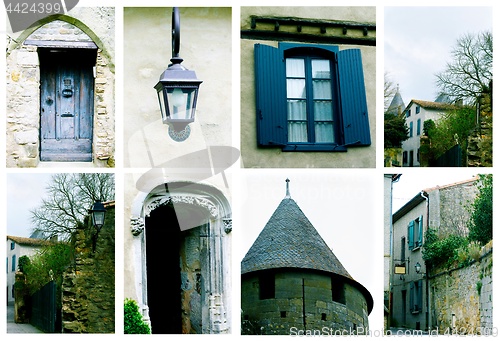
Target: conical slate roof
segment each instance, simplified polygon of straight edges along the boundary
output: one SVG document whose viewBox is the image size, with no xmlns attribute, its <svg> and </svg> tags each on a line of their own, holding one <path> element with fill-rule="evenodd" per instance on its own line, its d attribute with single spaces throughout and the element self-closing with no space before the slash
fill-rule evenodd
<svg viewBox="0 0 500 341">
<path fill-rule="evenodd" d="M 242 261 L 241 266 L 241 274 L 262 270 L 277 268 L 294 268 L 318 270 L 340 275 L 352 279 L 350 275 L 324 241 L 294 200 L 287 195 L 281 202 Z"/>
<path fill-rule="evenodd" d="M 387 110 L 387 113 L 395 115 L 397 115 L 405 109 L 405 105 L 398 89 L 395 94 Z M 398 110 L 400 107 L 400 111 Z"/>
</svg>

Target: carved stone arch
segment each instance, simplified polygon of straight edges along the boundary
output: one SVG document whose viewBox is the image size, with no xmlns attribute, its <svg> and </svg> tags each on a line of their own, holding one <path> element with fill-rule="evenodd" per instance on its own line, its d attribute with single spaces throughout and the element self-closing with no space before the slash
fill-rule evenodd
<svg viewBox="0 0 500 341">
<path fill-rule="evenodd" d="M 230 247 L 228 235 L 232 229 L 232 217 L 229 202 L 221 191 L 212 186 L 204 184 L 184 182 L 169 182 L 171 183 L 157 185 L 148 193 L 141 192 L 136 197 L 132 206 L 130 221 L 131 232 L 134 237 L 137 297 L 145 320 L 149 321 L 148 289 L 146 261 L 146 252 L 147 248 L 145 235 L 146 225 L 146 219 L 154 211 L 165 206 L 172 207 L 178 213 L 179 227 L 183 231 L 195 228 L 204 222 L 206 229 L 204 237 L 205 253 L 202 273 L 203 279 L 203 291 L 207 293 L 202 308 L 202 333 L 230 333 L 230 324 L 228 320 L 230 316 L 230 289 L 230 264 L 226 261 Z M 183 216 L 189 216 L 189 219 L 183 220 Z"/>
</svg>

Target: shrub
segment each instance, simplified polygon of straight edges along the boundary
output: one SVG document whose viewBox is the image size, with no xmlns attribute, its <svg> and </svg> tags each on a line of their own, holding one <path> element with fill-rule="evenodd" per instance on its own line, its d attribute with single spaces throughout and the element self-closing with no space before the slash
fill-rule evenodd
<svg viewBox="0 0 500 341">
<path fill-rule="evenodd" d="M 125 299 L 124 308 L 124 334 L 150 334 L 151 332 L 150 327 L 143 321 L 142 316 L 139 310 L 139 307 L 135 301 L 131 299 Z"/>
<path fill-rule="evenodd" d="M 426 232 L 424 247 L 422 255 L 428 267 L 433 268 L 440 265 L 451 266 L 454 262 L 459 261 L 459 249 L 466 249 L 468 244 L 467 238 L 456 235 L 451 235 L 442 239 L 437 238 L 437 233 L 435 229 L 429 228 Z"/>
</svg>

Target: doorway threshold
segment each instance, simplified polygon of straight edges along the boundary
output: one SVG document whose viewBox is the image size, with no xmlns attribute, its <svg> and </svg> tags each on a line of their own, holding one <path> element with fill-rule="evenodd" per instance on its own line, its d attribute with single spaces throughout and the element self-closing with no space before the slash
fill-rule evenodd
<svg viewBox="0 0 500 341">
<path fill-rule="evenodd" d="M 95 166 L 93 162 L 48 162 L 44 161 L 46 162 L 39 162 L 37 168 L 95 168 Z"/>
</svg>

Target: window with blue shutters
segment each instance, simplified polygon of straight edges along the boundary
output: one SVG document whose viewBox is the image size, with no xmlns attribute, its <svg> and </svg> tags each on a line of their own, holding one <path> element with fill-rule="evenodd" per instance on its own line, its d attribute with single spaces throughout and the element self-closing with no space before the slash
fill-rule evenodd
<svg viewBox="0 0 500 341">
<path fill-rule="evenodd" d="M 362 64 L 360 49 L 339 50 L 337 46 L 279 43 L 278 47 L 256 44 L 254 50 L 255 58 L 257 127 L 258 145 L 264 147 L 280 147 L 284 151 L 347 151 L 348 146 L 369 146 L 371 142 Z"/>
<path fill-rule="evenodd" d="M 416 131 L 417 129 L 416 135 L 419 136 L 421 135 L 421 119 L 418 119 L 417 122 L 417 127 Z"/>
<path fill-rule="evenodd" d="M 16 271 L 16 255 L 13 255 L 12 258 L 11 271 L 14 272 Z"/>
<path fill-rule="evenodd" d="M 422 246 L 423 240 L 423 217 L 421 214 L 417 219 L 413 220 L 411 220 L 408 224 L 407 232 L 408 236 L 408 246 L 409 250 L 413 250 L 414 249 Z"/>
<path fill-rule="evenodd" d="M 410 311 L 413 313 L 418 313 L 422 312 L 423 296 L 423 281 L 421 280 L 417 280 L 419 281 L 410 282 Z"/>
</svg>

